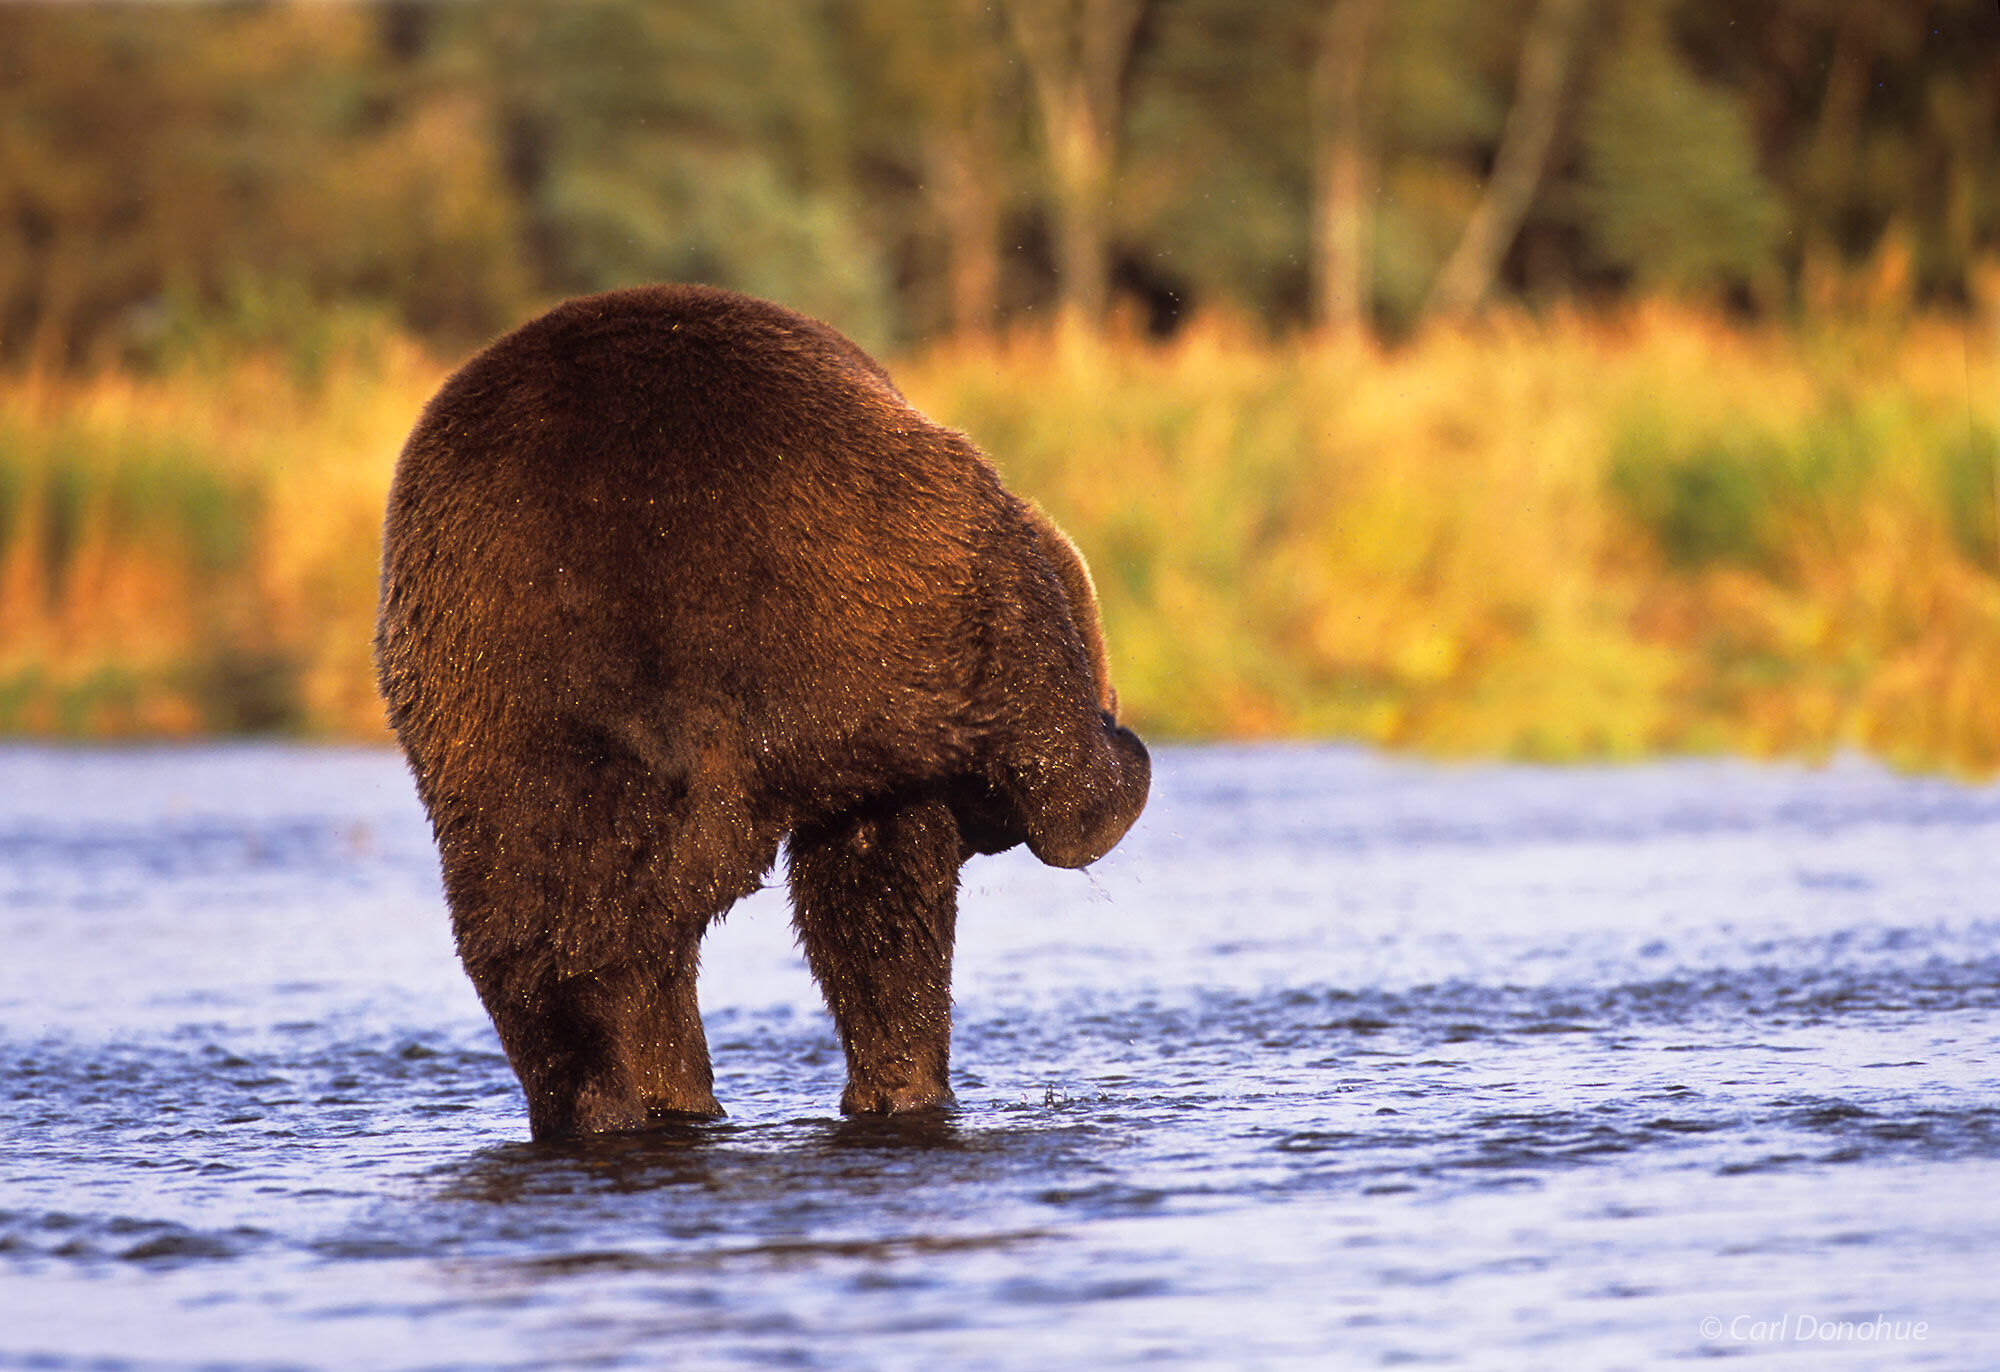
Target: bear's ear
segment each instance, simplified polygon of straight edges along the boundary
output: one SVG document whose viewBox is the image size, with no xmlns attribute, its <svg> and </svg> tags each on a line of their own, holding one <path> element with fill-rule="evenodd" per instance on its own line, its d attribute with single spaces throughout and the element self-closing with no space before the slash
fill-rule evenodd
<svg viewBox="0 0 2000 1372">
<path fill-rule="evenodd" d="M 1060 579 L 1071 610 L 1073 621 L 1089 655 L 1097 706 L 1114 724 L 1117 719 L 1117 695 L 1111 685 L 1107 647 L 1102 633 L 1094 581 L 1085 558 L 1067 534 L 1033 501 L 1023 501 L 1043 553 Z"/>
</svg>

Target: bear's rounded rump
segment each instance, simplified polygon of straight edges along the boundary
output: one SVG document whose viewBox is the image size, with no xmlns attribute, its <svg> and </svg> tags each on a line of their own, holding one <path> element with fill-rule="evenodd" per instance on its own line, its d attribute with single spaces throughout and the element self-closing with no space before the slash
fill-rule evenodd
<svg viewBox="0 0 2000 1372">
<path fill-rule="evenodd" d="M 877 363 L 832 329 L 778 306 L 709 287 L 657 286 L 573 300 L 502 338 L 462 367 L 428 405 L 406 444 L 389 497 L 377 646 L 381 687 L 437 836 L 460 951 L 526 1087 L 536 1136 L 637 1125 L 662 1114 L 716 1111 L 693 993 L 695 951 L 706 923 L 761 881 L 785 842 L 801 937 L 849 1049 L 848 1109 L 909 1109 L 946 1100 L 949 954 L 957 869 L 967 856 L 1024 842 L 1046 862 L 1081 866 L 1108 851 L 1143 808 L 1150 773 L 1143 745 L 1117 722 L 1093 591 L 1080 553 L 1043 514 L 1011 495 L 971 443 L 912 410 Z"/>
</svg>

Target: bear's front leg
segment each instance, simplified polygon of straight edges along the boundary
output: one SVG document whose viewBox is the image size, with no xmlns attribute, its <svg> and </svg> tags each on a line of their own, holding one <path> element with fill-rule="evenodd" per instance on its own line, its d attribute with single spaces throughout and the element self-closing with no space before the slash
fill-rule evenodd
<svg viewBox="0 0 2000 1372">
<path fill-rule="evenodd" d="M 849 1073 L 840 1108 L 848 1114 L 888 1114 L 949 1105 L 950 984 L 958 876 L 963 853 L 958 825 L 942 797 L 928 796 L 918 800 L 864 807 L 794 832 L 789 844 L 789 877 L 796 923 L 811 970 L 823 990 L 845 1048 Z"/>
</svg>

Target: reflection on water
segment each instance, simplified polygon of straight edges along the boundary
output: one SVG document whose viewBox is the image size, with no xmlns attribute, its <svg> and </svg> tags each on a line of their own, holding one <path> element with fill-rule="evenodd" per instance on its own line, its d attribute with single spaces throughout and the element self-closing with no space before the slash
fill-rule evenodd
<svg viewBox="0 0 2000 1372">
<path fill-rule="evenodd" d="M 1785 1354 L 1848 1366 L 1986 1366 L 2000 1331 L 1987 1272 L 2000 1224 L 2000 791 L 1894 777 L 1851 762 L 1820 773 L 1708 763 L 1575 771 L 1426 767 L 1337 750 L 1165 750 L 1150 816 L 1118 852 L 1083 878 L 1009 856 L 968 869 L 958 973 L 957 1114 L 907 1122 L 838 1119 L 841 1055 L 791 945 L 779 892 L 750 900 L 710 940 L 702 995 L 727 1119 L 575 1144 L 529 1144 L 514 1080 L 452 958 L 426 832 L 396 760 L 378 753 L 228 747 L 172 752 L 0 752 L 0 1367 L 323 1368 L 1317 1366 L 1615 1367 L 1718 1354 Z"/>
</svg>

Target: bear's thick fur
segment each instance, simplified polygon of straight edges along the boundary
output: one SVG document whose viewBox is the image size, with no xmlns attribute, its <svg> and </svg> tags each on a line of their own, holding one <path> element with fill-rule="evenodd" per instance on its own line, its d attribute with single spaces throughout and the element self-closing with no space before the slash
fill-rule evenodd
<svg viewBox="0 0 2000 1372">
<path fill-rule="evenodd" d="M 1088 570 L 1068 540 L 1034 508 L 1008 493 L 974 445 L 913 411 L 877 363 L 831 328 L 777 306 L 709 287 L 655 286 L 573 300 L 500 339 L 451 376 L 423 413 L 403 451 L 388 504 L 376 652 L 382 692 L 435 831 L 460 954 L 523 1084 L 535 1138 L 638 1127 L 666 1117 L 719 1115 L 696 997 L 697 946 L 708 924 L 761 883 L 785 844 L 797 929 L 847 1052 L 846 1112 L 894 1112 L 949 1103 L 950 971 L 958 873 L 968 856 L 1025 843 L 1044 863 L 1080 867 L 1108 852 L 1144 808 L 1150 777 L 1146 748 L 1117 721 Z"/>
</svg>

